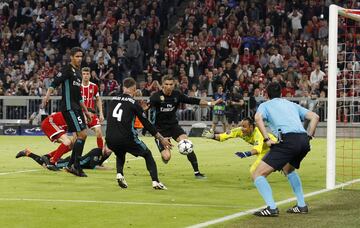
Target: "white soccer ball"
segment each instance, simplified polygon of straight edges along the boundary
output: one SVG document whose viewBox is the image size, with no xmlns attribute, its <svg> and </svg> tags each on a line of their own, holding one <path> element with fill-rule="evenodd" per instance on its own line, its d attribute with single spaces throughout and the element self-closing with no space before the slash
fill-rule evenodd
<svg viewBox="0 0 360 228">
<path fill-rule="evenodd" d="M 181 140 L 178 144 L 179 153 L 185 155 L 189 154 L 193 152 L 193 145 L 191 141 L 187 139 L 183 139 L 185 140 Z"/>
</svg>

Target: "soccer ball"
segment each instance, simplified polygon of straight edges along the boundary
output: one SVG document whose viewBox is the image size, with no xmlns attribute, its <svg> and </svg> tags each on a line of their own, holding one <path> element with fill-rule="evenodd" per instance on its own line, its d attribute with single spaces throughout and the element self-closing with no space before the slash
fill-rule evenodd
<svg viewBox="0 0 360 228">
<path fill-rule="evenodd" d="M 185 155 L 189 154 L 193 152 L 193 145 L 191 141 L 187 139 L 183 139 L 185 140 L 181 140 L 178 144 L 179 153 Z"/>
</svg>

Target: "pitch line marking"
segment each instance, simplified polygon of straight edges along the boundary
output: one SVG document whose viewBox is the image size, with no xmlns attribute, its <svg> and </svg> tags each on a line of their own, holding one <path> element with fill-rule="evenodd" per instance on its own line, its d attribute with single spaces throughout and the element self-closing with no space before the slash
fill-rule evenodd
<svg viewBox="0 0 360 228">
<path fill-rule="evenodd" d="M 0 173 L 0 176 L 5 175 L 16 174 L 20 173 L 24 173 L 33 172 L 39 171 L 42 169 L 34 169 L 32 170 L 25 170 L 10 172 L 6 172 Z"/>
<path fill-rule="evenodd" d="M 241 208 L 241 206 L 233 205 L 235 206 L 227 205 L 220 205 L 192 204 L 188 204 L 170 203 L 166 203 L 146 202 L 142 202 L 120 201 L 108 201 L 86 200 L 78 200 L 56 199 L 42 199 L 20 198 L 0 198 L 0 201 L 24 201 L 41 202 L 45 202 L 76 203 L 86 203 L 107 204 L 138 205 L 159 206 L 165 206 L 186 207 L 199 207 L 226 208 Z"/>
<path fill-rule="evenodd" d="M 240 212 L 226 216 L 217 219 L 211 220 L 201 223 L 189 226 L 186 228 L 201 228 L 220 223 L 233 219 L 237 218 L 254 213 L 254 212 L 264 208 L 266 205 L 263 206 L 258 208 L 252 209 L 245 211 Z M 336 185 L 334 189 L 324 189 L 312 192 L 309 193 L 304 195 L 305 198 L 309 197 L 324 193 L 337 189 L 342 188 L 349 185 L 360 182 L 360 179 L 356 179 L 342 184 Z M 288 199 L 277 202 L 276 201 L 276 205 L 281 205 L 289 203 L 293 201 L 296 201 L 296 197 L 294 197 Z"/>
</svg>

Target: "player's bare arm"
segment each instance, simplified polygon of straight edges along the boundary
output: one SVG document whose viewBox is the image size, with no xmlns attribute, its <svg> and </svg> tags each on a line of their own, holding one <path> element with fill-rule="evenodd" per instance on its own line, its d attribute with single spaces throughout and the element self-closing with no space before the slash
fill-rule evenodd
<svg viewBox="0 0 360 228">
<path fill-rule="evenodd" d="M 307 113 L 305 117 L 306 119 L 310 120 L 308 134 L 311 139 L 314 137 L 316 128 L 318 124 L 319 120 L 319 116 L 315 113 L 311 111 Z"/>
<path fill-rule="evenodd" d="M 86 117 L 88 122 L 91 122 L 92 116 L 92 115 L 88 110 L 85 104 L 83 103 L 85 102 L 80 102 L 80 105 Z"/>
<path fill-rule="evenodd" d="M 99 118 L 101 124 L 104 120 L 103 107 L 102 100 L 99 95 L 98 97 L 97 95 L 96 100 L 97 107 L 99 111 Z"/>
<path fill-rule="evenodd" d="M 54 89 L 53 87 L 49 87 L 46 94 L 43 99 L 42 102 L 42 108 L 45 108 L 48 103 L 50 99 L 50 97 L 52 94 L 54 90 Z"/>
</svg>

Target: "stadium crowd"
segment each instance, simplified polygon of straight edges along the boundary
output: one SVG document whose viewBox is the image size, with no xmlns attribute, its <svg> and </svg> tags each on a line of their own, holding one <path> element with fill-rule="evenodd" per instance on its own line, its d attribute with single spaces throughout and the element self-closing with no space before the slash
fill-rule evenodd
<svg viewBox="0 0 360 228">
<path fill-rule="evenodd" d="M 265 0 L 207 0 L 181 1 L 186 5 L 183 17 L 179 16 L 174 25 L 168 25 L 168 19 L 180 1 L 158 0 L 120 0 L 114 1 L 80 0 L 76 1 L 54 0 L 35 1 L 31 0 L 20 0 L 8 2 L 0 1 L 0 96 L 42 96 L 62 66 L 68 62 L 70 49 L 75 46 L 80 46 L 85 52 L 83 65 L 91 68 L 91 81 L 99 85 L 101 96 L 110 96 L 120 91 L 122 80 L 128 76 L 137 79 L 140 95 L 147 96 L 161 89 L 161 76 L 166 74 L 174 76 L 178 81 L 178 88 L 186 95 L 200 97 L 211 97 L 224 100 L 211 110 L 191 105 L 183 105 L 178 114 L 181 119 L 207 120 L 211 115 L 226 115 L 228 120 L 236 124 L 238 120 L 254 112 L 265 96 L 265 88 L 270 81 L 279 81 L 282 85 L 282 97 L 297 97 L 300 104 L 319 113 L 324 121 L 325 102 L 316 98 L 327 98 L 328 13 L 328 7 L 332 2 L 347 8 L 357 8 L 356 1 L 309 0 L 305 1 Z M 360 36 L 349 37 L 355 41 L 350 41 L 346 50 L 340 50 L 339 58 L 350 59 L 345 66 L 343 62 L 339 62 L 339 69 L 347 69 L 349 73 L 339 75 L 343 80 L 339 80 L 340 96 L 360 96 L 359 55 L 342 54 L 345 51 L 359 53 Z M 349 112 L 359 112 L 359 108 L 349 110 L 343 103 L 343 108 L 338 109 L 338 121 L 348 121 Z M 166 41 L 161 40 L 163 34 L 170 31 Z M 340 38 L 343 29 L 340 25 Z M 352 77 L 356 80 L 346 80 Z"/>
</svg>

